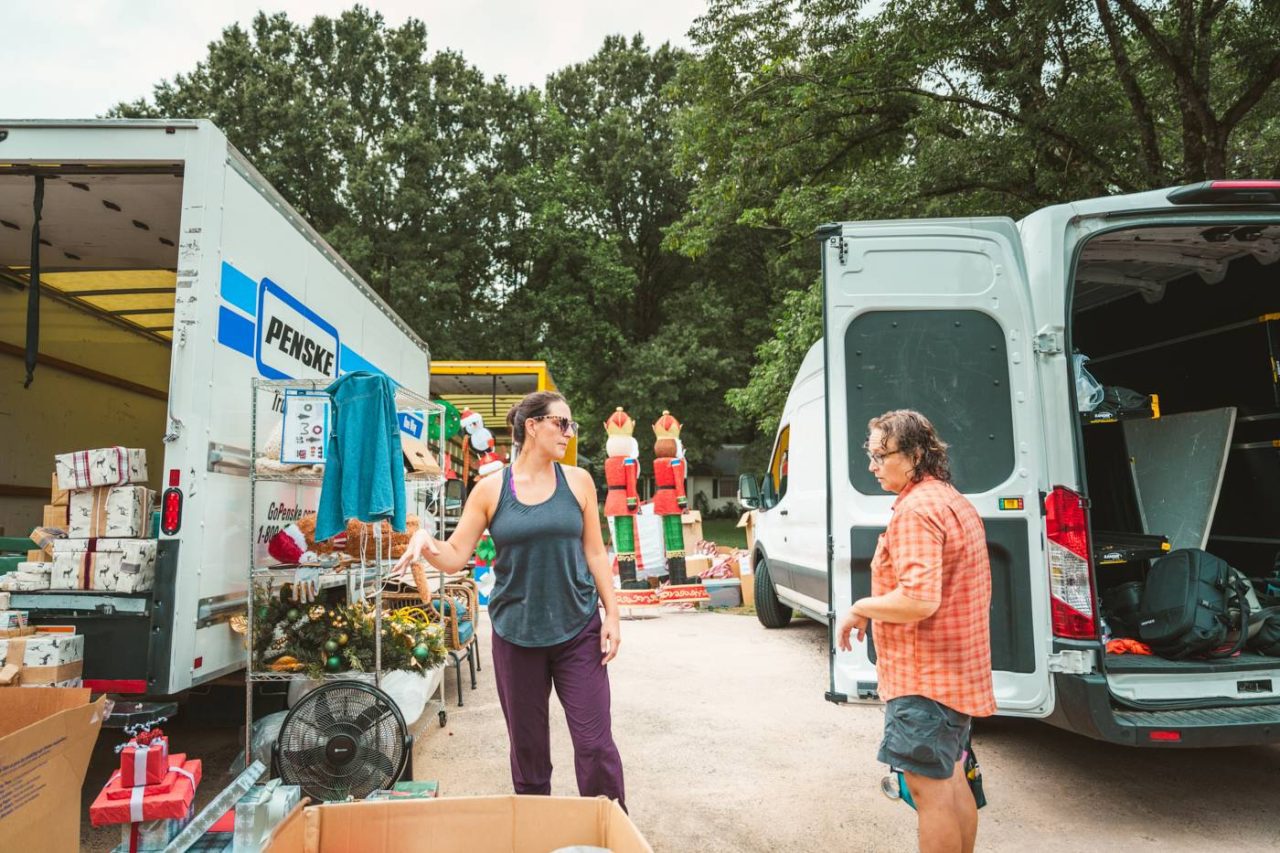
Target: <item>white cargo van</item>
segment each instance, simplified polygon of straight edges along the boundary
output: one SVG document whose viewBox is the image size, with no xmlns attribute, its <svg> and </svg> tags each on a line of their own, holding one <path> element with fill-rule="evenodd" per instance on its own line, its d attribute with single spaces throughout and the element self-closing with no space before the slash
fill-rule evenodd
<svg viewBox="0 0 1280 853">
<path fill-rule="evenodd" d="M 245 608 L 251 537 L 258 547 L 318 495 L 286 484 L 265 484 L 258 493 L 261 518 L 248 519 L 251 378 L 325 378 L 359 369 L 380 371 L 424 397 L 430 388 L 428 348 L 207 121 L 115 121 L 53 122 L 0 120 L 0 365 L 5 381 L 0 414 L 0 533 L 23 537 L 38 523 L 49 493 L 55 453 L 115 445 L 146 448 L 152 488 L 165 495 L 156 586 L 148 593 L 52 592 L 13 594 L 13 602 L 39 624 L 72 624 L 85 636 L 85 685 L 108 692 L 167 696 L 241 669 L 244 663 L 243 637 L 233 632 L 227 619 Z M 39 248 L 40 303 L 34 381 L 24 390 L 24 357 L 36 341 L 27 334 L 32 247 Z M 37 183 L 44 185 L 38 232 L 33 214 Z"/>
<path fill-rule="evenodd" d="M 1169 548 L 1202 547 L 1254 578 L 1275 577 L 1280 536 L 1280 181 L 1217 181 L 1170 190 L 1091 200 L 1041 209 L 1018 223 L 1005 218 L 845 223 L 822 227 L 824 338 L 808 353 L 790 392 L 764 483 L 743 477 L 743 502 L 759 507 L 755 551 L 758 617 L 768 628 L 786 625 L 794 610 L 827 623 L 870 590 L 870 560 L 895 500 L 870 475 L 863 447 L 870 417 L 904 406 L 925 412 L 950 444 L 954 483 L 977 506 L 986 523 L 993 578 L 991 628 L 995 690 L 1001 713 L 1042 719 L 1095 738 L 1140 746 L 1246 745 L 1280 740 L 1280 659 L 1248 653 L 1223 660 L 1179 660 L 1106 652 L 1103 602 L 1140 584 L 1146 566 Z M 828 698 L 839 703 L 876 698 L 874 632 L 849 654 L 832 648 Z M 1131 390 L 1097 405 L 1077 399 L 1075 351 L 1091 358 L 1085 367 L 1103 387 Z"/>
</svg>

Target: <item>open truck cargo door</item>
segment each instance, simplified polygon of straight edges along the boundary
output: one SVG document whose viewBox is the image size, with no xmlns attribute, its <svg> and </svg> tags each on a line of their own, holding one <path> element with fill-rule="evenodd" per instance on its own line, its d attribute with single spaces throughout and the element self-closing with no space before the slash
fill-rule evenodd
<svg viewBox="0 0 1280 853">
<path fill-rule="evenodd" d="M 923 411 L 949 445 L 954 484 L 977 508 L 986 526 L 992 570 L 991 638 L 995 693 L 1001 712 L 1042 717 L 1050 708 L 1047 608 L 1034 606 L 1049 595 L 1041 534 L 1040 472 L 1043 452 L 1035 362 L 1037 345 L 1023 254 L 1016 225 L 1008 218 L 850 223 L 821 227 L 827 420 L 827 510 L 829 599 L 834 618 L 871 590 L 871 562 L 880 533 L 886 529 L 895 495 L 884 492 L 870 473 L 863 447 L 868 419 L 890 410 L 908 408 Z M 873 627 L 869 640 L 845 654 L 832 644 L 830 698 L 835 702 L 874 698 L 877 684 Z"/>
</svg>

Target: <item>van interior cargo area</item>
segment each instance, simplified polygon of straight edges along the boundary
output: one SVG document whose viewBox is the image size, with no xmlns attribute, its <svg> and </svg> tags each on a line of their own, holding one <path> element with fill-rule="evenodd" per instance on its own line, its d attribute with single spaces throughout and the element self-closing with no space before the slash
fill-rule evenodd
<svg viewBox="0 0 1280 853">
<path fill-rule="evenodd" d="M 23 536 L 40 523 L 42 504 L 47 503 L 55 453 L 111 445 L 142 447 L 148 451 L 153 489 L 158 485 L 163 456 L 171 345 L 181 252 L 182 164 L 135 162 L 116 164 L 40 164 L 0 163 L 0 366 L 7 391 L 0 399 L 5 451 L 0 454 L 0 535 Z M 37 367 L 31 387 L 23 389 L 33 242 L 39 246 L 40 307 Z M 36 232 L 37 181 L 43 185 Z"/>
<path fill-rule="evenodd" d="M 1280 388 L 1277 374 L 1280 340 L 1280 225 L 1148 227 L 1107 233 L 1090 240 L 1082 250 L 1076 272 L 1070 335 L 1071 350 L 1089 357 L 1085 368 L 1109 393 L 1103 404 L 1079 416 L 1094 547 L 1095 580 L 1100 603 L 1135 594 L 1152 561 L 1169 549 L 1200 546 L 1252 578 L 1272 578 L 1280 568 Z M 1211 673 L 1280 668 L 1280 660 L 1246 652 L 1230 659 L 1174 661 L 1132 654 L 1105 656 L 1107 673 Z"/>
</svg>

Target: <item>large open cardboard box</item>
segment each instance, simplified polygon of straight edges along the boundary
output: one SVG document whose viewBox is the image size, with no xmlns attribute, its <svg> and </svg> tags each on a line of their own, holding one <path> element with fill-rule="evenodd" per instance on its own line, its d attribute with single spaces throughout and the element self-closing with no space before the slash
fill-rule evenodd
<svg viewBox="0 0 1280 853">
<path fill-rule="evenodd" d="M 81 789 L 91 754 L 104 717 L 106 698 L 90 703 L 91 690 L 75 688 L 9 688 L 0 689 L 0 849 L 19 851 L 74 851 L 79 849 Z"/>
<path fill-rule="evenodd" d="M 653 853 L 648 844 L 618 804 L 604 798 L 514 796 L 454 798 L 371 801 L 298 807 L 273 834 L 266 853 L 382 853 L 424 851 L 435 853 L 549 853 L 560 848 L 577 845 L 601 846 L 615 853 Z"/>
</svg>

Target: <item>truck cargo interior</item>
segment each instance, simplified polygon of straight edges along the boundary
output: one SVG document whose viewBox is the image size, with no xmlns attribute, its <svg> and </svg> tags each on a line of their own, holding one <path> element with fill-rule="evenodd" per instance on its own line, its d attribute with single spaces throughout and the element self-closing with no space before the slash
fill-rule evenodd
<svg viewBox="0 0 1280 853">
<path fill-rule="evenodd" d="M 1081 251 L 1076 269 L 1068 350 L 1089 357 L 1084 367 L 1107 392 L 1094 410 L 1080 413 L 1078 435 L 1090 508 L 1095 581 L 1102 614 L 1114 636 L 1136 636 L 1136 620 L 1127 620 L 1151 561 L 1170 548 L 1203 548 L 1255 579 L 1274 574 L 1280 549 L 1280 391 L 1276 371 L 1280 348 L 1280 225 L 1254 223 L 1241 225 L 1150 227 L 1105 233 L 1090 240 Z M 1242 697 L 1242 671 L 1280 670 L 1277 660 L 1246 652 L 1226 659 L 1170 661 L 1157 656 L 1107 654 L 1104 664 L 1112 694 L 1135 703 Z M 1196 674 L 1192 687 L 1182 676 Z"/>
<path fill-rule="evenodd" d="M 0 359 L 7 389 L 0 401 L 0 429 L 7 452 L 0 453 L 0 535 L 25 536 L 48 499 L 53 455 L 78 448 L 118 445 L 146 448 L 152 489 L 158 487 L 162 468 L 175 297 L 179 275 L 183 171 L 180 163 L 133 163 L 123 164 L 0 165 Z M 40 288 L 38 362 L 30 388 L 23 389 L 33 240 L 39 245 Z M 43 185 L 37 233 L 35 216 L 38 178 Z"/>
</svg>

